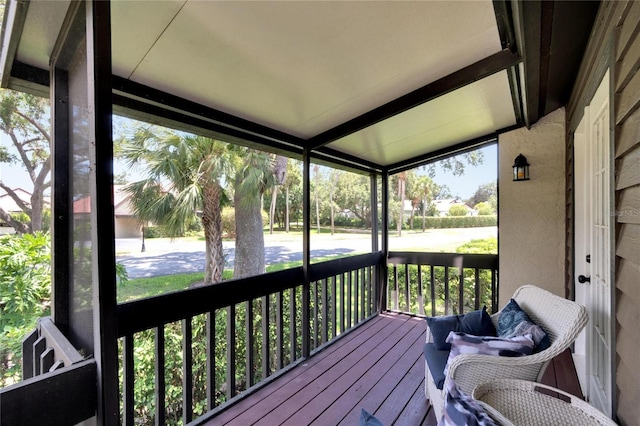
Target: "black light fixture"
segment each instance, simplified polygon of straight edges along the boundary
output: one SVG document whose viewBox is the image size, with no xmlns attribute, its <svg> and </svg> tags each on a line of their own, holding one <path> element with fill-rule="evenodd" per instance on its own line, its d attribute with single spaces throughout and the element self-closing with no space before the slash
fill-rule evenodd
<svg viewBox="0 0 640 426">
<path fill-rule="evenodd" d="M 527 161 L 526 157 L 520 154 L 514 159 L 513 172 L 513 181 L 522 181 L 529 180 L 529 164 Z"/>
</svg>

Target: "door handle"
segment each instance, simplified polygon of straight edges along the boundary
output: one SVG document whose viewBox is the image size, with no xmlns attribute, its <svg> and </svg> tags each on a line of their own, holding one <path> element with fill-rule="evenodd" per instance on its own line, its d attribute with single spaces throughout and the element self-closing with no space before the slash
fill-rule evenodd
<svg viewBox="0 0 640 426">
<path fill-rule="evenodd" d="M 579 283 L 585 284 L 583 283 L 589 282 L 590 284 L 590 277 L 582 275 L 579 275 L 578 278 Z"/>
</svg>

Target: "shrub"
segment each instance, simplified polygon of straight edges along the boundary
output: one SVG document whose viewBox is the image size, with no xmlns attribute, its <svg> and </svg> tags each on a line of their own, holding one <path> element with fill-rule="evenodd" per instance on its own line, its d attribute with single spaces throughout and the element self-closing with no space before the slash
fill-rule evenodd
<svg viewBox="0 0 640 426">
<path fill-rule="evenodd" d="M 497 216 L 493 215 L 494 216 L 460 216 L 454 217 L 450 216 L 444 217 L 425 217 L 425 227 L 433 229 L 458 228 L 486 227 L 491 226 L 497 226 Z M 414 220 L 414 229 L 422 229 L 422 217 L 416 217 Z"/>
<path fill-rule="evenodd" d="M 467 216 L 468 214 L 468 209 L 463 205 L 458 204 L 450 207 L 449 212 L 448 210 L 448 215 L 451 216 L 457 217 L 458 216 Z"/>
<path fill-rule="evenodd" d="M 492 237 L 490 238 L 473 240 L 462 245 L 456 248 L 456 253 L 481 254 L 498 254 L 498 246 L 496 237 Z"/>
<path fill-rule="evenodd" d="M 13 235 L 0 237 L 0 387 L 8 385 L 20 379 L 21 340 L 35 328 L 38 317 L 47 316 L 50 308 L 51 288 L 50 249 L 50 239 L 48 234 L 36 233 L 37 234 Z"/>
<path fill-rule="evenodd" d="M 480 202 L 474 206 L 474 209 L 477 210 L 479 215 L 484 216 L 495 215 L 495 212 L 492 206 L 487 202 Z"/>
<path fill-rule="evenodd" d="M 167 233 L 165 228 L 161 226 L 146 226 L 148 227 L 144 227 L 144 237 L 149 239 L 158 238 L 165 238 L 169 237 L 168 233 Z"/>
</svg>

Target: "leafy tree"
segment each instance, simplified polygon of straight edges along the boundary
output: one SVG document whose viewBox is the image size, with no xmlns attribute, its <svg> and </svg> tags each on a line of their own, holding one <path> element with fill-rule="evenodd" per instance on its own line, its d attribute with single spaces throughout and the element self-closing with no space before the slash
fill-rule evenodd
<svg viewBox="0 0 640 426">
<path fill-rule="evenodd" d="M 480 150 L 474 150 L 472 151 L 452 156 L 427 165 L 428 174 L 432 179 L 435 175 L 435 171 L 438 166 L 443 170 L 452 172 L 454 176 L 460 176 L 464 175 L 466 165 L 475 167 L 483 163 L 484 159 L 484 153 Z"/>
<path fill-rule="evenodd" d="M 140 220 L 164 225 L 172 237 L 179 235 L 187 223 L 195 218 L 196 213 L 200 208 L 206 246 L 205 251 L 205 285 L 221 281 L 224 264 L 222 241 L 221 214 L 223 205 L 228 200 L 220 181 L 232 171 L 228 144 L 205 137 L 186 135 L 149 125 L 141 124 L 133 129 L 125 140 L 121 140 L 120 147 L 115 153 L 124 160 L 130 168 L 138 168 L 145 173 L 146 177 L 140 181 L 129 184 L 125 189 L 132 197 L 132 204 L 134 211 Z"/>
<path fill-rule="evenodd" d="M 339 175 L 339 171 L 335 169 L 331 169 L 329 176 L 329 192 L 330 214 L 330 221 L 331 235 L 334 235 L 335 229 L 335 213 L 336 205 L 334 200 L 337 182 Z"/>
<path fill-rule="evenodd" d="M 431 192 L 431 179 L 426 176 L 418 176 L 415 169 L 407 171 L 406 178 L 406 193 L 411 203 L 411 210 L 409 222 L 409 228 L 414 230 L 414 221 L 415 213 L 420 206 L 423 207 L 422 211 L 424 219 L 426 205 L 430 200 L 427 199 Z"/>
<path fill-rule="evenodd" d="M 400 202 L 399 209 L 399 216 L 398 220 L 397 227 L 398 236 L 401 236 L 402 232 L 402 226 L 404 222 L 403 213 L 404 215 L 404 208 L 406 193 L 406 186 L 407 172 L 402 172 L 398 174 L 397 183 L 397 196 Z"/>
<path fill-rule="evenodd" d="M 292 215 L 296 220 L 301 217 L 302 209 L 302 180 L 301 161 L 289 161 L 287 165 L 287 170 L 284 183 L 285 198 L 284 203 L 285 214 L 284 215 L 285 231 L 288 233 Z"/>
<path fill-rule="evenodd" d="M 422 231 L 425 232 L 425 218 L 427 213 L 428 207 L 433 200 L 434 186 L 434 182 L 427 176 L 422 175 L 417 177 L 416 181 L 412 186 L 412 208 L 416 208 L 421 207 L 422 221 Z M 412 213 L 411 229 L 413 229 L 413 211 Z"/>
<path fill-rule="evenodd" d="M 451 192 L 450 188 L 446 185 L 439 185 L 434 183 L 433 190 L 433 199 L 446 199 L 453 198 L 452 192 Z"/>
<path fill-rule="evenodd" d="M 478 186 L 473 196 L 468 200 L 468 204 L 474 206 L 479 203 L 484 202 L 489 202 L 492 197 L 497 198 L 497 185 L 495 181 Z"/>
<path fill-rule="evenodd" d="M 0 163 L 19 164 L 26 170 L 33 185 L 30 203 L 26 203 L 19 197 L 14 188 L 9 187 L 0 181 L 0 185 L 30 219 L 30 223 L 23 223 L 12 218 L 9 213 L 0 208 L 0 219 L 11 226 L 20 234 L 38 231 L 42 230 L 42 226 L 44 203 L 44 193 L 51 185 L 50 177 L 51 163 L 50 165 L 51 137 L 49 130 L 49 105 L 46 99 L 9 90 L 0 90 L 0 130 L 8 136 L 13 149 L 17 152 L 17 156 L 13 154 L 5 147 L 0 147 Z"/>
<path fill-rule="evenodd" d="M 335 186 L 334 202 L 340 210 L 348 211 L 359 220 L 363 223 L 365 228 L 371 228 L 371 207 L 370 203 L 371 195 L 370 178 L 365 175 L 357 174 L 336 170 L 337 178 Z"/>
<path fill-rule="evenodd" d="M 466 216 L 468 212 L 467 208 L 465 206 L 458 204 L 454 205 L 452 205 L 449 210 L 448 213 L 449 216 Z"/>
<path fill-rule="evenodd" d="M 321 183 L 323 178 L 320 171 L 320 167 L 317 163 L 313 167 L 314 184 L 313 193 L 314 191 L 315 203 L 316 217 L 317 233 L 320 234 L 320 197 L 319 193 L 322 185 Z"/>
</svg>

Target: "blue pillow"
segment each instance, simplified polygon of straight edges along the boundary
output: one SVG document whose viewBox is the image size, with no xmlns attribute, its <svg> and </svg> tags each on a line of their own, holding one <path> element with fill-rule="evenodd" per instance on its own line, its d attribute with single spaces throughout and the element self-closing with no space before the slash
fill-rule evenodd
<svg viewBox="0 0 640 426">
<path fill-rule="evenodd" d="M 530 334 L 535 344 L 534 353 L 537 353 L 547 349 L 551 346 L 551 341 L 547 333 L 532 320 L 521 308 L 515 300 L 511 299 L 510 301 L 501 312 L 498 321 L 497 333 L 499 337 L 508 338 Z"/>
<path fill-rule="evenodd" d="M 433 317 L 427 317 L 426 320 L 430 329 L 436 349 L 441 350 L 450 350 L 451 345 L 446 342 L 447 337 L 451 331 L 481 336 L 496 336 L 496 330 L 489 315 L 486 311 L 486 305 L 480 310 L 474 311 L 461 315 L 457 315 Z"/>
<path fill-rule="evenodd" d="M 381 421 L 379 420 L 371 414 L 364 409 L 361 409 L 361 413 L 359 421 L 359 426 L 383 426 Z"/>
<path fill-rule="evenodd" d="M 497 426 L 496 422 L 488 415 L 484 409 L 478 402 L 458 388 L 455 382 L 449 378 L 445 384 L 446 388 L 444 406 L 444 412 L 442 417 L 437 426 L 458 426 L 462 425 L 493 426 Z"/>
</svg>

